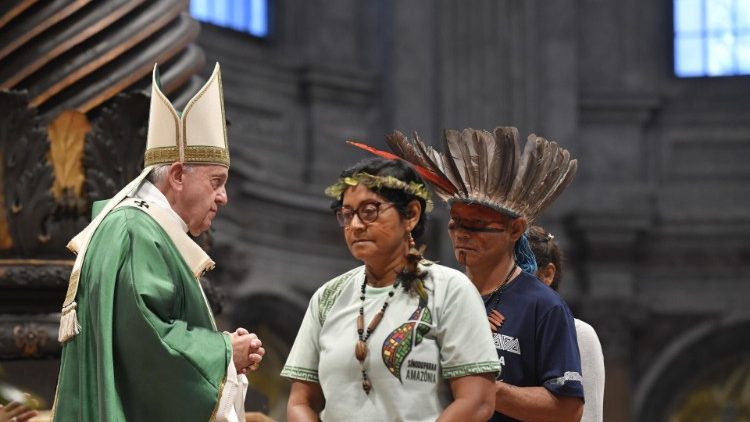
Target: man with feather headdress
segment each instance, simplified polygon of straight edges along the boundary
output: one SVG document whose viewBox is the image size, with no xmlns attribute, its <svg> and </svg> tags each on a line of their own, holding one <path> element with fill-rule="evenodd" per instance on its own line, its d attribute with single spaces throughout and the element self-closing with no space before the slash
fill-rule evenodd
<svg viewBox="0 0 750 422">
<path fill-rule="evenodd" d="M 568 151 L 545 139 L 531 134 L 521 154 L 516 127 L 498 127 L 493 132 L 471 129 L 461 131 L 445 130 L 444 153 L 437 152 L 416 137 L 411 141 L 398 131 L 387 137 L 387 142 L 396 155 L 415 165 L 450 207 L 449 232 L 457 261 L 466 267 L 467 274 L 482 295 L 502 369 L 496 384 L 496 412 L 490 421 L 579 421 L 584 407 L 580 360 L 573 317 L 563 299 L 534 276 L 536 264 L 526 237 L 526 228 L 569 184 L 577 168 L 577 160 L 571 160 Z"/>
</svg>

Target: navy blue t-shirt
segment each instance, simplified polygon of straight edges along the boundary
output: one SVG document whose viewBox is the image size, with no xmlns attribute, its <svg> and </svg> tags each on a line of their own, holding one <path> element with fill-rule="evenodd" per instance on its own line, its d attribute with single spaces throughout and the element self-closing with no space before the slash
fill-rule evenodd
<svg viewBox="0 0 750 422">
<path fill-rule="evenodd" d="M 493 307 L 504 317 L 502 325 L 492 334 L 501 364 L 501 371 L 497 379 L 519 387 L 543 386 L 556 395 L 579 397 L 583 399 L 584 395 L 581 379 L 581 364 L 573 316 L 566 303 L 557 293 L 530 274 L 523 272 L 506 287 L 499 297 L 483 296 L 488 314 Z M 516 420 L 496 412 L 490 421 L 512 421 Z"/>
</svg>

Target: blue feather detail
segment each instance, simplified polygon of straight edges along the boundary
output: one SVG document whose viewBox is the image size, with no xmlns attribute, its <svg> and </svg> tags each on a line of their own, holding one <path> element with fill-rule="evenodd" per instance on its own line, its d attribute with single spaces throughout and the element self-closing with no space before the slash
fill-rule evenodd
<svg viewBox="0 0 750 422">
<path fill-rule="evenodd" d="M 523 271 L 533 275 L 537 272 L 537 264 L 535 258 L 528 241 L 527 233 L 524 233 L 515 244 L 514 252 L 516 261 Z"/>
</svg>

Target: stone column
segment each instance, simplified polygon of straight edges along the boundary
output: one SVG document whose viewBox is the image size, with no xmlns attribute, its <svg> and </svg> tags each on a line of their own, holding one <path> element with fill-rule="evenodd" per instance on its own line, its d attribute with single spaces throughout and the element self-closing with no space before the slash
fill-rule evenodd
<svg viewBox="0 0 750 422">
<path fill-rule="evenodd" d="M 635 384 L 631 377 L 633 364 L 634 335 L 635 330 L 645 319 L 646 311 L 638 304 L 635 294 L 639 252 L 644 235 L 649 226 L 649 219 L 645 216 L 621 214 L 579 214 L 569 221 L 573 240 L 573 246 L 579 261 L 577 265 L 581 287 L 576 315 L 594 327 L 602 344 L 605 361 L 605 382 L 604 413 L 606 421 L 627 422 L 631 420 L 631 394 Z"/>
</svg>

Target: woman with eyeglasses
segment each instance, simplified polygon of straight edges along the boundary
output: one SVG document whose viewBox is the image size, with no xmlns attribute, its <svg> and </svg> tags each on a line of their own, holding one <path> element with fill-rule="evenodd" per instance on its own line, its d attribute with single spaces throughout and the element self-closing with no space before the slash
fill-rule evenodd
<svg viewBox="0 0 750 422">
<path fill-rule="evenodd" d="M 289 421 L 451 421 L 486 421 L 492 415 L 494 404 L 494 381 L 499 365 L 478 292 L 462 273 L 423 259 L 414 242 L 424 231 L 425 213 L 432 203 L 425 184 L 412 168 L 403 161 L 372 158 L 361 162 L 342 172 L 338 182 L 325 191 L 333 198 L 332 207 L 351 254 L 364 264 L 325 283 L 313 296 L 281 375 L 293 380 L 287 411 Z"/>
</svg>

